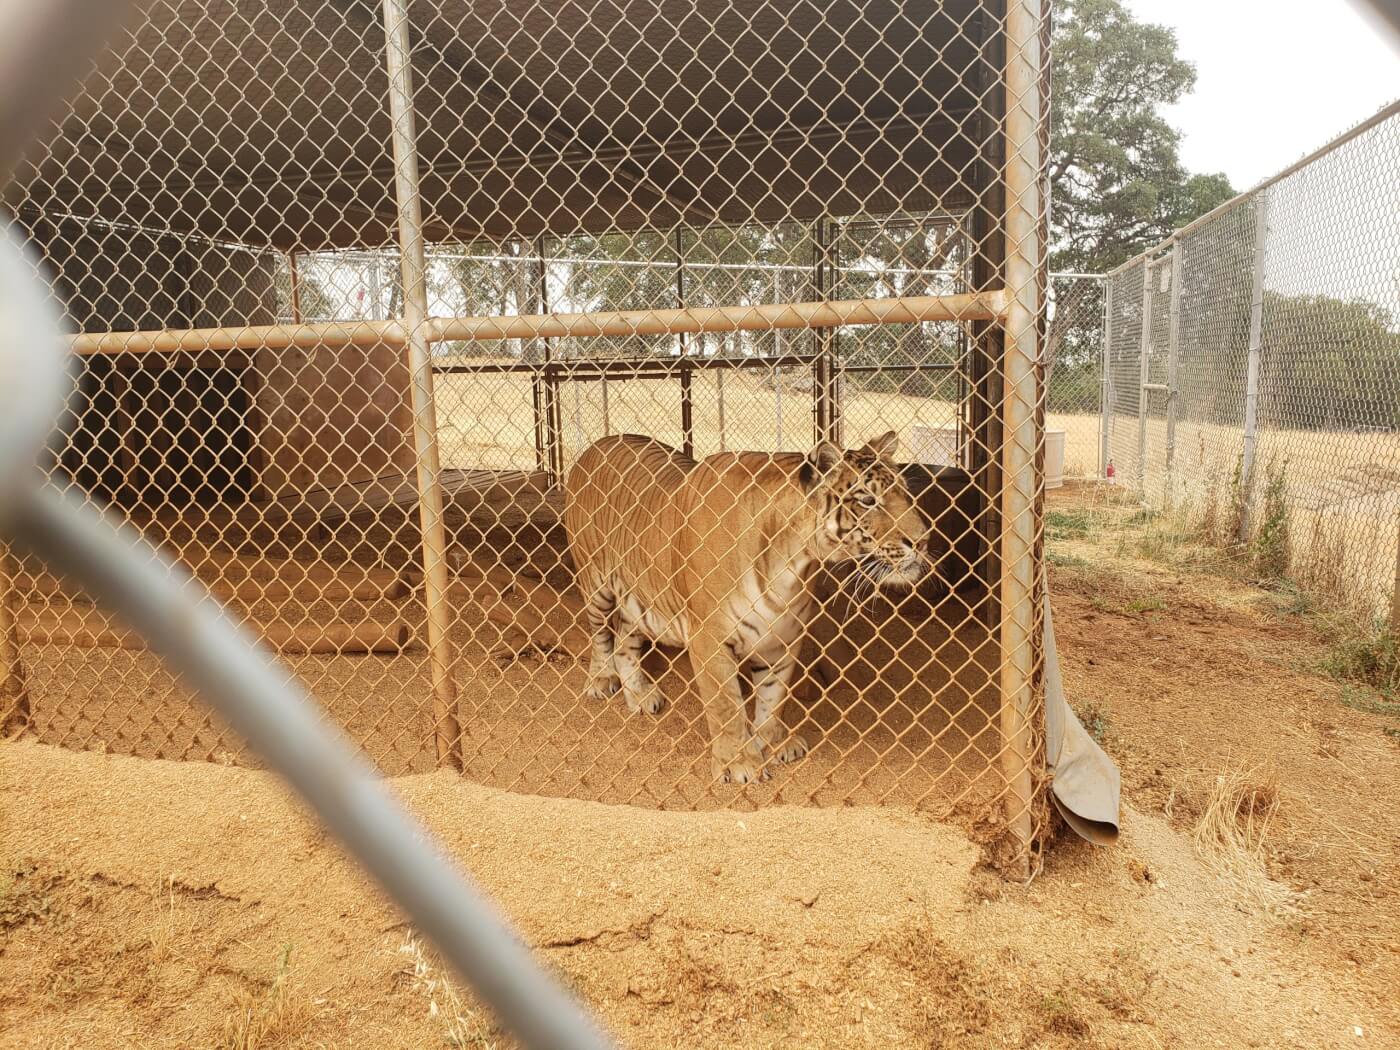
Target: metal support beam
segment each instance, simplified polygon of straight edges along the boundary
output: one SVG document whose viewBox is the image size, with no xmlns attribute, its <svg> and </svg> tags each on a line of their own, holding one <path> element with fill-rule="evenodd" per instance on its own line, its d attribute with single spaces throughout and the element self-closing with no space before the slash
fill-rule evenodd
<svg viewBox="0 0 1400 1050">
<path fill-rule="evenodd" d="M 680 375 L 680 404 L 682 436 L 682 450 L 685 456 L 693 457 L 695 453 L 693 407 L 693 369 L 683 368 Z M 684 282 L 684 251 L 681 231 L 678 227 L 673 236 L 673 249 L 676 257 L 675 278 L 675 300 L 677 309 L 684 310 L 686 306 Z M 686 333 L 677 333 L 680 360 L 686 360 L 688 349 Z"/>
<path fill-rule="evenodd" d="M 1170 258 L 1170 275 L 1168 333 L 1168 355 L 1166 389 L 1166 427 L 1164 505 L 1169 508 L 1173 505 L 1173 477 L 1179 397 L 1178 383 L 1181 286 L 1182 271 L 1181 264 L 1181 241 L 1173 245 Z"/>
<path fill-rule="evenodd" d="M 1145 492 L 1147 441 L 1147 420 L 1149 392 L 1146 388 L 1149 380 L 1152 342 L 1153 279 L 1154 269 L 1153 261 L 1149 258 L 1144 260 L 1142 307 L 1142 323 L 1139 346 L 1138 415 L 1137 462 L 1135 476 L 1136 489 L 1140 494 Z"/>
<path fill-rule="evenodd" d="M 291 319 L 293 324 L 301 324 L 303 320 L 301 297 L 301 285 L 298 260 L 298 253 L 290 250 L 286 255 L 289 273 L 290 289 L 290 301 Z"/>
<path fill-rule="evenodd" d="M 1266 274 L 1266 252 L 1268 229 L 1268 193 L 1261 192 L 1255 196 L 1255 238 L 1253 254 L 1243 444 L 1240 477 L 1239 543 L 1247 543 L 1249 539 L 1254 467 L 1256 455 L 1258 420 L 1258 397 L 1260 377 L 1262 334 L 1262 316 Z"/>
<path fill-rule="evenodd" d="M 1036 711 L 1039 643 L 1036 637 L 1036 561 L 1039 533 L 1037 501 L 1041 483 L 1036 461 L 1042 437 L 1038 423 L 1040 396 L 1038 341 L 1041 304 L 1041 110 L 1042 16 L 1040 0 L 1010 0 L 1006 16 L 1005 117 L 1005 269 L 1008 306 L 1005 327 L 1002 465 L 1000 675 L 1001 767 L 1006 786 L 1004 800 L 1006 820 L 1017 850 L 1015 870 L 1028 878 L 1035 829 L 1037 744 Z"/>
<path fill-rule="evenodd" d="M 400 247 L 403 296 L 403 325 L 410 385 L 424 576 L 424 600 L 426 609 L 437 759 L 440 764 L 462 769 L 461 745 L 454 673 L 455 655 L 450 632 L 451 616 L 448 595 L 448 565 L 432 368 L 430 353 L 425 257 L 406 0 L 383 0 L 383 10 Z"/>
<path fill-rule="evenodd" d="M 1112 412 L 1115 393 L 1113 385 L 1112 368 L 1113 364 L 1114 278 L 1108 277 L 1106 281 L 1101 353 L 1101 394 L 1098 477 L 1102 479 L 1106 476 L 1110 457 Z"/>
</svg>

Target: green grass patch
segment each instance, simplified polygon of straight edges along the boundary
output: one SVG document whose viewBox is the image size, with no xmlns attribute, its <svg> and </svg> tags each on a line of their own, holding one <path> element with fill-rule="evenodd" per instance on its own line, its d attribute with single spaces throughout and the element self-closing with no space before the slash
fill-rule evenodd
<svg viewBox="0 0 1400 1050">
<path fill-rule="evenodd" d="M 1048 511 L 1045 516 L 1045 537 L 1051 541 L 1060 541 L 1086 538 L 1093 529 L 1093 522 L 1088 511 L 1081 509 Z"/>
<path fill-rule="evenodd" d="M 1383 698 L 1369 690 L 1351 685 L 1342 685 L 1340 699 L 1344 706 L 1366 713 L 1400 718 L 1400 702 Z"/>
<path fill-rule="evenodd" d="M 1395 635 L 1379 623 L 1367 625 L 1339 625 L 1334 623 L 1327 632 L 1331 646 L 1321 662 L 1322 671 L 1339 681 L 1356 683 L 1368 686 L 1384 694 L 1400 693 L 1400 646 Z"/>
</svg>

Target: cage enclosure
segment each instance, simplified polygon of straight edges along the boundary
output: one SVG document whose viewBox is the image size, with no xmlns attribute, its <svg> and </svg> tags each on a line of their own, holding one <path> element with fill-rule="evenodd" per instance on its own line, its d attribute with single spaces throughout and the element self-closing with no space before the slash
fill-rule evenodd
<svg viewBox="0 0 1400 1050">
<path fill-rule="evenodd" d="M 151 2 L 6 193 L 4 206 L 36 252 L 73 328 L 79 384 L 47 463 L 51 485 L 76 488 L 138 526 L 278 650 L 382 771 L 399 774 L 446 765 L 501 788 L 664 807 L 897 802 L 977 827 L 1011 869 L 1027 870 L 1044 827 L 1040 540 L 1044 175 L 1048 19 L 1038 1 L 795 5 L 621 0 L 617 4 L 326 0 L 276 4 Z M 726 784 L 709 765 L 710 732 L 683 645 L 648 644 L 641 663 L 668 702 L 660 714 L 631 713 L 621 697 L 584 697 L 593 627 L 561 520 L 566 476 L 586 447 L 607 435 L 649 435 L 695 460 L 720 453 L 806 453 L 824 441 L 853 450 L 891 430 L 900 438 L 899 479 L 922 511 L 929 575 L 908 594 L 872 590 L 837 557 L 815 567 L 781 726 L 808 753 L 764 765 L 762 782 Z M 247 761 L 240 744 L 115 623 L 34 565 L 5 565 L 23 702 L 9 703 L 8 725 L 54 743 L 152 756 Z M 765 668 L 748 666 L 735 686 L 752 706 Z"/>
</svg>

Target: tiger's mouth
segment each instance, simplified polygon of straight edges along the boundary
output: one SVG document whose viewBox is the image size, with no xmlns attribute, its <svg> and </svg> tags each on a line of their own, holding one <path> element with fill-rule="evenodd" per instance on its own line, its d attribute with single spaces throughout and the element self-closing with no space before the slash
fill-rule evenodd
<svg viewBox="0 0 1400 1050">
<path fill-rule="evenodd" d="M 907 591 L 917 585 L 930 571 L 929 560 L 916 548 L 892 556 L 881 552 L 873 552 L 857 559 L 855 565 L 856 573 L 876 588 L 889 591 Z"/>
</svg>

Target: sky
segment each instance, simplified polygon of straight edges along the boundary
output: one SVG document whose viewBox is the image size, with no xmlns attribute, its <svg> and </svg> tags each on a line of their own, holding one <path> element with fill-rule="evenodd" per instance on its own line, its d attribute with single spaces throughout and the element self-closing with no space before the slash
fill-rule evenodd
<svg viewBox="0 0 1400 1050">
<path fill-rule="evenodd" d="M 1363 15 L 1354 0 L 1125 0 L 1136 18 L 1176 29 L 1179 55 L 1195 64 L 1198 78 L 1194 92 L 1165 114 L 1182 135 L 1181 158 L 1190 172 L 1226 172 L 1237 191 L 1249 188 L 1400 97 L 1400 50 Z"/>
</svg>

